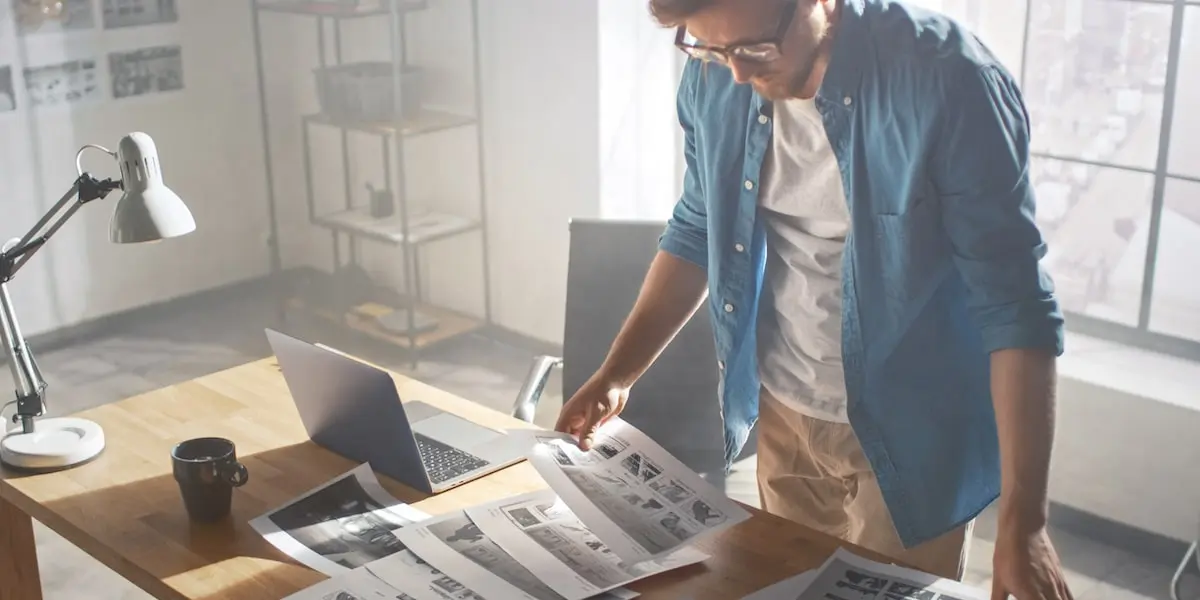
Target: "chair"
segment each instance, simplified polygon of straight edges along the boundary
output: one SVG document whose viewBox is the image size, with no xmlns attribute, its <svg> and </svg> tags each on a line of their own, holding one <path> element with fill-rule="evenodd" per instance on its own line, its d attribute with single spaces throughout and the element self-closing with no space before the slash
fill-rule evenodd
<svg viewBox="0 0 1200 600">
<path fill-rule="evenodd" d="M 563 357 L 542 356 L 535 358 L 513 408 L 513 416 L 531 423 L 538 402 L 553 369 L 562 368 L 563 398 L 568 400 L 600 366 L 635 301 L 665 225 L 662 221 L 618 221 L 595 219 L 575 219 L 570 222 L 570 241 Z M 720 479 L 724 470 L 723 431 L 718 400 L 718 370 L 708 311 L 702 306 L 630 392 L 630 399 L 621 417 L 638 428 L 696 472 Z"/>
<path fill-rule="evenodd" d="M 1172 600 L 1180 600 L 1180 589 L 1183 576 L 1189 567 L 1189 563 L 1193 557 L 1196 559 L 1196 566 L 1200 569 L 1200 537 L 1191 543 L 1172 578 L 1170 591 Z"/>
</svg>

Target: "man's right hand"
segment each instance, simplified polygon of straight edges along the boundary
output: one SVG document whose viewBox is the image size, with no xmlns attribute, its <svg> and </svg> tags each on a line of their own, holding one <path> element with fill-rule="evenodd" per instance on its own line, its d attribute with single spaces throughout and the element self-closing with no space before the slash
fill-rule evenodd
<svg viewBox="0 0 1200 600">
<path fill-rule="evenodd" d="M 555 429 L 569 434 L 577 438 L 581 450 L 587 451 L 593 444 L 596 430 L 607 421 L 622 412 L 628 398 L 628 388 L 611 384 L 600 378 L 594 377 L 584 384 L 564 405 L 560 413 Z"/>
<path fill-rule="evenodd" d="M 660 249 L 652 262 L 634 307 L 615 339 L 603 364 L 587 382 L 564 404 L 555 428 L 576 438 L 581 449 L 590 450 L 597 428 L 622 411 L 628 398 L 629 389 L 642 375 L 704 301 L 706 297 L 707 275 L 701 267 Z"/>
</svg>

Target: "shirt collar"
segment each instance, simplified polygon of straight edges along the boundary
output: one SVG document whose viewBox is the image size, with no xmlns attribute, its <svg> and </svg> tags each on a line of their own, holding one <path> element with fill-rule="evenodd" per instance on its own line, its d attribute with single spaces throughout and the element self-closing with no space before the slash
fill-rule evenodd
<svg viewBox="0 0 1200 600">
<path fill-rule="evenodd" d="M 829 64 L 817 95 L 836 105 L 844 105 L 846 97 L 853 99 L 857 96 L 863 75 L 863 59 L 871 53 L 872 37 L 864 18 L 865 0 L 841 0 L 842 6 Z"/>
</svg>

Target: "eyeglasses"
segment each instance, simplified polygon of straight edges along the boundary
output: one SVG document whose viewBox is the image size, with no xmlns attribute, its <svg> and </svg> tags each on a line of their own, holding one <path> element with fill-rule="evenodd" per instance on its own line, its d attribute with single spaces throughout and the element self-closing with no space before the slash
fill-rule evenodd
<svg viewBox="0 0 1200 600">
<path fill-rule="evenodd" d="M 781 45 L 786 34 L 791 25 L 797 5 L 797 0 L 789 0 L 785 4 L 775 35 L 771 38 L 723 47 L 689 43 L 685 41 L 687 36 L 686 27 L 680 26 L 677 30 L 675 45 L 688 55 L 703 61 L 713 61 L 728 65 L 734 59 L 748 62 L 765 63 L 777 60 L 782 54 Z"/>
</svg>

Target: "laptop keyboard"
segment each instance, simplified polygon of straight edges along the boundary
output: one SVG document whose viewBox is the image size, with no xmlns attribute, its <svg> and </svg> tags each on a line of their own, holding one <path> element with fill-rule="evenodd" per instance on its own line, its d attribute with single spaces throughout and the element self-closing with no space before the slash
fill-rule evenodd
<svg viewBox="0 0 1200 600">
<path fill-rule="evenodd" d="M 451 480 L 465 474 L 488 465 L 489 463 L 470 454 L 420 434 L 413 432 L 421 455 L 422 461 L 431 482 L 436 484 Z"/>
</svg>

